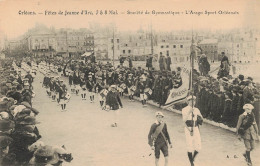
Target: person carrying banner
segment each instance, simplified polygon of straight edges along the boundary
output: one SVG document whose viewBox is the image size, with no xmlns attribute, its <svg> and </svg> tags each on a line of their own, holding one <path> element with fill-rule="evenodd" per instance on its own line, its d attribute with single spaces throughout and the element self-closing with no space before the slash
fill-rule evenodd
<svg viewBox="0 0 260 166">
<path fill-rule="evenodd" d="M 242 107 L 245 111 L 244 113 L 239 116 L 239 118 L 236 129 L 237 131 L 238 138 L 241 142 L 241 138 L 242 140 L 243 138 L 246 150 L 246 151 L 243 155 L 245 158 L 249 166 L 252 166 L 252 162 L 251 160 L 250 153 L 255 147 L 255 140 L 259 141 L 258 132 L 258 127 L 256 123 L 255 117 L 252 111 L 254 108 L 252 104 L 246 104 Z"/>
<path fill-rule="evenodd" d="M 167 125 L 163 120 L 164 116 L 162 112 L 156 112 L 156 119 L 155 123 L 153 123 L 150 129 L 148 136 L 148 143 L 151 147 L 155 154 L 155 165 L 158 166 L 159 164 L 160 152 L 161 150 L 164 155 L 165 159 L 165 166 L 169 165 L 168 164 L 168 142 L 170 146 L 171 149 L 172 147 L 172 146 L 169 134 L 167 130 Z"/>
<path fill-rule="evenodd" d="M 188 96 L 187 99 L 188 106 L 182 109 L 182 114 L 184 125 L 185 134 L 186 138 L 186 142 L 187 146 L 188 156 L 191 166 L 194 166 L 194 162 L 195 158 L 198 154 L 200 149 L 201 149 L 201 140 L 200 133 L 198 125 L 201 124 L 202 124 L 203 118 L 198 108 L 194 107 L 196 98 L 195 96 Z"/>
</svg>

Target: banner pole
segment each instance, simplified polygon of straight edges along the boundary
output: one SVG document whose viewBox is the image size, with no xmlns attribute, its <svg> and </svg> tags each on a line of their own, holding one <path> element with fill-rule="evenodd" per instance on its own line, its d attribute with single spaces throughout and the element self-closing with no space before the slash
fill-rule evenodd
<svg viewBox="0 0 260 166">
<path fill-rule="evenodd" d="M 191 61 L 191 85 L 192 101 L 192 122 L 193 124 L 191 128 L 191 132 L 193 132 L 193 128 L 194 122 L 193 123 L 194 119 L 194 115 L 193 111 L 194 107 L 194 98 L 193 89 L 194 91 L 193 86 L 193 77 L 194 61 L 194 57 L 196 54 L 196 49 L 193 47 L 195 47 L 194 43 L 193 32 L 193 28 L 192 30 L 192 37 L 191 52 L 191 59 L 190 57 Z"/>
</svg>

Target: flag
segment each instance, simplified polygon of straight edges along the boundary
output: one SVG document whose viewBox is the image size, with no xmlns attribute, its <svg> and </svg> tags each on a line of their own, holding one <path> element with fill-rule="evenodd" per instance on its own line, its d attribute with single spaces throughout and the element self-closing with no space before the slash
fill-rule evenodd
<svg viewBox="0 0 260 166">
<path fill-rule="evenodd" d="M 186 98 L 189 92 L 191 83 L 190 80 L 191 73 L 189 65 L 183 65 L 185 66 L 181 67 L 181 73 L 182 85 L 177 88 L 175 88 L 171 89 L 167 100 L 165 104 L 165 106 L 173 104 L 181 101 Z"/>
</svg>

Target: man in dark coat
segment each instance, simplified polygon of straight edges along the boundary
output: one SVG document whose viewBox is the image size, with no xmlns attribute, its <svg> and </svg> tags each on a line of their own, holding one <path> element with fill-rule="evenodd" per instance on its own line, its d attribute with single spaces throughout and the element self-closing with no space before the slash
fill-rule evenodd
<svg viewBox="0 0 260 166">
<path fill-rule="evenodd" d="M 151 56 L 146 56 L 146 67 L 148 68 L 148 72 L 152 67 L 152 61 L 153 57 Z"/>
<path fill-rule="evenodd" d="M 92 74 L 88 76 L 89 78 L 86 83 L 86 86 L 89 92 L 90 100 L 91 103 L 95 102 L 94 101 L 94 97 L 95 87 L 95 83 L 92 77 Z"/>
<path fill-rule="evenodd" d="M 130 56 L 128 56 L 129 66 L 130 70 L 131 68 L 132 70 L 133 64 L 132 60 Z"/>
<path fill-rule="evenodd" d="M 171 67 L 170 67 L 172 63 L 171 60 L 171 56 L 170 58 L 169 54 L 167 54 L 166 64 L 167 66 L 167 70 L 170 71 L 171 71 Z"/>
<path fill-rule="evenodd" d="M 159 62 L 159 66 L 161 71 L 164 71 L 165 69 L 165 57 L 161 54 L 160 53 Z"/>
<path fill-rule="evenodd" d="M 207 76 L 209 71 L 210 71 L 210 65 L 205 54 L 202 54 L 202 56 L 199 60 L 199 69 L 202 76 Z"/>
<path fill-rule="evenodd" d="M 222 52 L 222 56 L 220 68 L 218 74 L 218 76 L 219 78 L 226 77 L 229 75 L 230 68 L 229 66 L 231 65 L 229 61 L 227 56 L 226 56 L 224 52 Z"/>
<path fill-rule="evenodd" d="M 110 85 L 110 90 L 107 95 L 106 100 L 106 106 L 108 110 L 113 110 L 114 116 L 114 121 L 111 126 L 112 127 L 117 127 L 118 123 L 117 121 L 118 117 L 119 109 L 119 105 L 122 109 L 123 107 L 123 106 L 119 95 L 116 89 L 116 85 L 112 85 L 111 87 Z"/>
</svg>

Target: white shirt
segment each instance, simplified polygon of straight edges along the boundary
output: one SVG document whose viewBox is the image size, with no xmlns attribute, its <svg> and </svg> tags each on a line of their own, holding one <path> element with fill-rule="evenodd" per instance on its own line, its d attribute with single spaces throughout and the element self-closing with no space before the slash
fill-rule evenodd
<svg viewBox="0 0 260 166">
<path fill-rule="evenodd" d="M 189 114 L 189 112 L 192 107 L 190 106 L 186 106 L 186 107 L 182 109 L 182 113 L 183 121 L 186 120 L 184 121 L 188 120 L 192 120 L 192 113 Z M 193 112 L 194 116 L 193 120 L 196 121 L 197 119 L 197 115 L 198 115 L 202 116 L 199 110 L 199 109 L 194 107 L 193 109 L 195 110 Z"/>
</svg>

